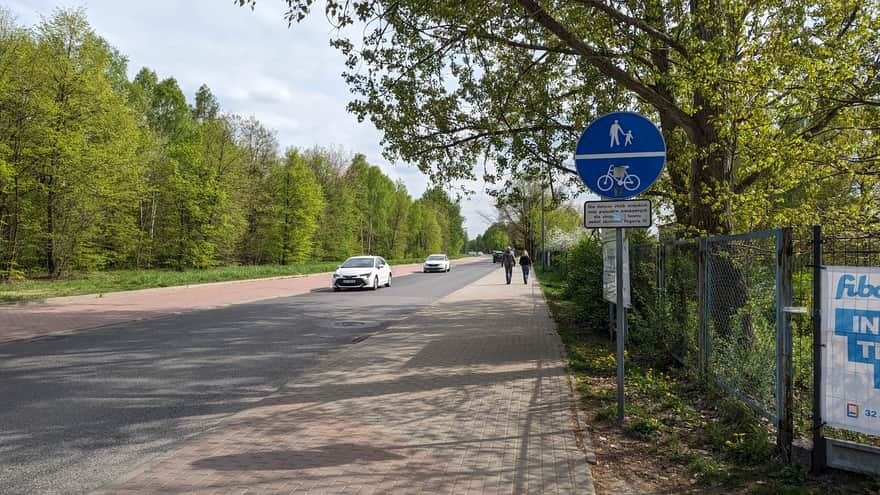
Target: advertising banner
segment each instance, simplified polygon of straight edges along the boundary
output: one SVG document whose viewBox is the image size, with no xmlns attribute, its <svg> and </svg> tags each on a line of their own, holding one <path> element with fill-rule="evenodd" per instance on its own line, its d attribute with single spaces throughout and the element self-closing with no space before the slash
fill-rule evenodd
<svg viewBox="0 0 880 495">
<path fill-rule="evenodd" d="M 874 435 L 880 435 L 880 268 L 833 266 L 824 268 L 822 303 L 823 320 L 822 325 L 822 418 L 828 426 Z"/>
</svg>

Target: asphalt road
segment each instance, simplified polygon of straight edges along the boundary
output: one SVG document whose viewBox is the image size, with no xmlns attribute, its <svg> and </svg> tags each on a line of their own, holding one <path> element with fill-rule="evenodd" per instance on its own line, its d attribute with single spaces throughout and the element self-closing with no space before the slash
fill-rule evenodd
<svg viewBox="0 0 880 495">
<path fill-rule="evenodd" d="M 371 291 L 333 292 L 328 288 L 293 297 L 162 317 L 30 341 L 0 344 L 0 494 L 84 494 L 161 459 L 183 441 L 216 425 L 220 420 L 273 393 L 289 380 L 308 381 L 308 369 L 322 358 L 380 331 L 444 296 L 480 278 L 498 267 L 489 261 L 453 267 L 452 272 L 395 277 L 392 287 Z"/>
</svg>

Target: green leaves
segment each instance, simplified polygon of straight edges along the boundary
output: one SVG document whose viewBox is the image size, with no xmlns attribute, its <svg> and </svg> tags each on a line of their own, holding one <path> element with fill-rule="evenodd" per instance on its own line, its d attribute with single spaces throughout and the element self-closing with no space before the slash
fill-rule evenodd
<svg viewBox="0 0 880 495">
<path fill-rule="evenodd" d="M 328 149 L 288 150 L 282 154 L 274 132 L 255 119 L 226 114 L 208 86 L 203 84 L 189 102 L 175 78 L 143 67 L 129 82 L 125 57 L 92 30 L 82 10 L 58 10 L 33 30 L 21 28 L 0 9 L 0 277 L 47 273 L 54 275 L 111 268 L 168 268 L 183 270 L 228 264 L 291 263 L 314 259 L 339 260 L 351 255 L 370 253 L 390 257 L 419 256 L 433 252 L 459 253 L 466 239 L 459 200 L 438 187 L 414 201 L 400 182 L 396 183 L 363 156 Z M 482 76 L 462 62 L 454 69 L 463 77 L 461 87 L 447 87 L 434 77 L 428 98 L 414 97 L 390 80 L 385 87 L 360 78 L 374 94 L 391 89 L 402 103 L 426 110 L 444 131 L 465 139 L 490 123 L 486 116 L 474 121 L 455 95 L 481 92 Z M 441 67 L 420 66 L 411 58 L 395 71 L 405 79 Z M 345 23 L 368 14 L 370 2 L 354 2 Z M 501 105 L 513 121 L 522 119 L 522 102 L 513 101 Z M 550 134 L 542 139 L 525 138 L 523 145 L 553 148 Z M 463 164 L 452 173 L 435 174 L 438 181 L 468 172 Z M 307 12 L 311 2 L 293 2 L 299 13 Z M 338 44 L 357 58 L 356 44 Z M 344 4 L 329 2 L 328 7 L 341 15 Z M 386 57 L 390 52 L 363 53 L 365 57 Z M 445 3 L 446 15 L 454 15 L 454 3 Z M 370 103 L 370 112 L 383 107 L 379 100 Z M 430 54 L 432 44 L 426 43 L 419 54 Z M 479 7 L 495 12 L 498 6 Z M 402 17 L 406 12 L 387 12 Z M 426 2 L 419 9 L 432 9 Z"/>
<path fill-rule="evenodd" d="M 502 185 L 499 196 L 520 180 L 533 180 L 553 170 L 572 175 L 571 154 L 582 129 L 600 114 L 624 110 L 640 111 L 659 123 L 668 142 L 668 177 L 651 190 L 685 232 L 726 232 L 834 216 L 813 200 L 826 187 L 839 190 L 839 183 L 822 179 L 846 175 L 859 178 L 846 189 L 875 190 L 877 182 L 876 134 L 877 104 L 880 97 L 875 46 L 880 45 L 880 13 L 876 5 L 831 0 L 690 2 L 516 1 L 398 0 L 386 1 L 327 2 L 326 13 L 333 24 L 346 25 L 356 20 L 364 24 L 362 40 L 347 39 L 342 31 L 332 42 L 349 58 L 346 80 L 356 96 L 348 108 L 361 120 L 369 119 L 383 132 L 388 155 L 417 165 L 437 182 L 474 178 L 480 165 L 488 182 Z M 286 0 L 289 18 L 300 19 L 309 12 L 310 0 Z M 857 195 L 844 194 L 844 202 L 857 201 Z"/>
</svg>

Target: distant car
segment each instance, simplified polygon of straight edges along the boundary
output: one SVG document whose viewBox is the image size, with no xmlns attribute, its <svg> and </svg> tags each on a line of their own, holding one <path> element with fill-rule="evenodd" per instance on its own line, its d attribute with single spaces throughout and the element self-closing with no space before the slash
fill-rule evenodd
<svg viewBox="0 0 880 495">
<path fill-rule="evenodd" d="M 380 256 L 355 256 L 347 259 L 336 271 L 332 277 L 332 286 L 334 291 L 353 288 L 370 288 L 375 291 L 381 285 L 391 287 L 392 275 L 389 264 Z"/>
<path fill-rule="evenodd" d="M 504 252 L 496 250 L 497 251 L 493 251 L 493 263 L 500 262 L 502 261 L 503 256 Z"/>
<path fill-rule="evenodd" d="M 477 254 L 478 256 L 482 256 L 485 254 L 481 251 L 478 251 Z"/>
<path fill-rule="evenodd" d="M 424 273 L 433 272 L 449 272 L 452 267 L 448 258 L 445 254 L 433 254 L 428 256 L 424 263 L 423 269 Z"/>
</svg>

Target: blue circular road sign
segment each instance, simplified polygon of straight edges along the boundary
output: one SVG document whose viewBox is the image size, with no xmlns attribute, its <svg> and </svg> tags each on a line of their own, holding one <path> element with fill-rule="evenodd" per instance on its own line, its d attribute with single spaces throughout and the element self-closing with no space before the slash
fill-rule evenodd
<svg viewBox="0 0 880 495">
<path fill-rule="evenodd" d="M 613 199 L 623 199 L 633 197 L 646 190 L 656 181 L 662 171 L 665 162 L 666 152 L 665 142 L 658 128 L 650 121 L 639 114 L 628 112 L 617 112 L 604 115 L 591 123 L 584 131 L 577 144 L 575 155 L 575 163 L 580 178 L 589 189 L 601 197 Z"/>
</svg>

